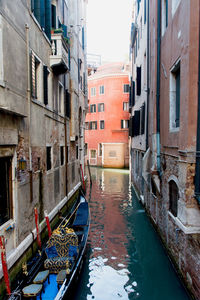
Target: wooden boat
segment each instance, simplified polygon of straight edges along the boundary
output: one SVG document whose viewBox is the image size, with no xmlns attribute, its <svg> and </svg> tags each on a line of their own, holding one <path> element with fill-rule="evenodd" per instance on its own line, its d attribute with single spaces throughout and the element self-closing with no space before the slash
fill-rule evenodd
<svg viewBox="0 0 200 300">
<path fill-rule="evenodd" d="M 29 263 L 28 268 L 25 268 L 23 278 L 19 279 L 17 288 L 13 291 L 8 300 L 15 300 L 27 298 L 31 298 L 44 300 L 51 299 L 60 300 L 66 298 L 70 291 L 76 278 L 78 277 L 82 264 L 87 242 L 89 230 L 90 221 L 89 206 L 83 194 L 81 194 L 77 205 L 68 219 L 64 219 L 58 227 L 53 232 L 47 243 L 41 253 L 35 256 Z"/>
</svg>

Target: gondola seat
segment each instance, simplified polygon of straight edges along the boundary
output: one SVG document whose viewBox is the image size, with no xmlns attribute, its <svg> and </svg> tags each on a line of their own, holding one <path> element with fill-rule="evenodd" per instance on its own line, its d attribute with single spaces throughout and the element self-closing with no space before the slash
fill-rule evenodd
<svg viewBox="0 0 200 300">
<path fill-rule="evenodd" d="M 23 297 L 27 298 L 30 297 L 32 298 L 35 297 L 40 294 L 40 298 L 41 300 L 41 296 L 42 288 L 43 288 L 42 284 L 32 284 L 30 285 L 29 285 L 23 288 L 22 293 L 23 291 Z"/>
<path fill-rule="evenodd" d="M 71 268 L 75 257 L 75 249 L 78 249 L 78 238 L 73 229 L 65 228 L 59 228 L 54 231 L 51 236 L 47 244 L 46 252 L 47 258 L 44 263 L 44 268 L 49 270 L 52 273 L 57 273 L 61 270 L 66 269 L 66 264 L 68 263 L 70 268 Z"/>
</svg>

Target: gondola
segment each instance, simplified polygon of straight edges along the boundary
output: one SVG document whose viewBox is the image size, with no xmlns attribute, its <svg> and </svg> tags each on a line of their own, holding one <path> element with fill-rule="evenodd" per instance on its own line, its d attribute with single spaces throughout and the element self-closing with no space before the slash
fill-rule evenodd
<svg viewBox="0 0 200 300">
<path fill-rule="evenodd" d="M 18 282 L 18 286 L 12 293 L 8 299 L 11 300 L 26 299 L 49 300 L 54 299 L 56 300 L 67 299 L 68 294 L 69 295 L 80 272 L 86 248 L 89 231 L 90 220 L 89 205 L 83 193 L 81 193 L 77 204 L 73 211 L 67 219 L 63 219 L 57 228 L 53 232 L 42 251 L 31 260 L 28 267 L 24 267 L 23 277 Z"/>
</svg>

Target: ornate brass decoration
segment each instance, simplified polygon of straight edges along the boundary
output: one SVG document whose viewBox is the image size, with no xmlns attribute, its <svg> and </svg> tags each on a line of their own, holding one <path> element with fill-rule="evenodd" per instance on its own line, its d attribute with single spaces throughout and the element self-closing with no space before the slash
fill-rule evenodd
<svg viewBox="0 0 200 300">
<path fill-rule="evenodd" d="M 22 270 L 24 275 L 28 276 L 27 268 L 27 264 L 25 261 L 22 265 Z"/>
</svg>

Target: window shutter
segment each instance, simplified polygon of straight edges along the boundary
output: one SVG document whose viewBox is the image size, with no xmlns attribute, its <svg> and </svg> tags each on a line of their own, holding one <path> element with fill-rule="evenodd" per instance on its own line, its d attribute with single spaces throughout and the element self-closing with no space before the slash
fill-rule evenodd
<svg viewBox="0 0 200 300">
<path fill-rule="evenodd" d="M 97 129 L 97 121 L 95 121 L 95 129 Z"/>
<path fill-rule="evenodd" d="M 40 0 L 40 24 L 43 30 L 44 28 L 45 30 L 45 4 L 44 0 Z"/>
<path fill-rule="evenodd" d="M 121 129 L 123 129 L 123 120 L 121 120 Z"/>
<path fill-rule="evenodd" d="M 168 25 L 168 0 L 166 0 L 166 28 Z"/>
<path fill-rule="evenodd" d="M 94 106 L 94 112 L 96 112 L 96 103 Z"/>
<path fill-rule="evenodd" d="M 141 95 L 141 67 L 137 67 L 136 74 L 137 72 L 137 79 L 136 77 L 137 83 L 137 90 L 136 91 L 137 95 Z"/>
<path fill-rule="evenodd" d="M 141 134 L 144 134 L 145 132 L 145 102 L 142 107 L 142 111 L 141 122 Z"/>
<path fill-rule="evenodd" d="M 175 124 L 176 122 L 176 127 L 179 127 L 180 125 L 180 68 L 179 68 L 176 74 L 176 117 Z"/>
<path fill-rule="evenodd" d="M 84 27 L 82 27 L 82 49 L 86 48 L 85 47 L 85 43 L 83 42 L 85 42 L 84 33 Z"/>
<path fill-rule="evenodd" d="M 140 110 L 136 111 L 135 111 L 134 126 L 134 136 L 138 136 L 140 133 Z"/>
<path fill-rule="evenodd" d="M 40 12 L 40 0 L 34 0 L 34 14 L 38 22 L 40 23 L 41 19 Z"/>
<path fill-rule="evenodd" d="M 71 96 L 67 89 L 65 91 L 65 113 L 66 117 L 71 118 Z"/>
<path fill-rule="evenodd" d="M 132 118 L 134 117 L 130 117 L 130 120 L 129 125 L 130 123 L 129 128 L 129 135 L 131 138 L 132 134 L 131 136 L 132 132 Z"/>
<path fill-rule="evenodd" d="M 47 68 L 48 67 L 44 65 L 43 68 L 43 84 L 44 100 L 44 104 L 47 105 L 48 103 L 48 73 L 49 73 Z"/>
<path fill-rule="evenodd" d="M 52 13 L 51 18 L 52 16 L 51 21 L 51 27 L 55 29 L 56 27 L 56 6 L 55 5 L 51 5 L 51 15 Z"/>
<path fill-rule="evenodd" d="M 144 0 L 144 24 L 146 24 L 146 0 Z"/>
<path fill-rule="evenodd" d="M 51 1 L 47 0 L 45 0 L 45 32 L 47 36 L 49 39 L 50 41 L 51 37 Z"/>
<path fill-rule="evenodd" d="M 30 86 L 31 96 L 33 96 L 33 84 L 32 69 L 32 50 L 30 53 Z"/>
<path fill-rule="evenodd" d="M 92 127 L 92 122 L 89 122 L 89 128 L 91 131 Z"/>
<path fill-rule="evenodd" d="M 31 1 L 31 10 L 34 14 L 34 2 L 36 1 L 32 0 Z"/>
<path fill-rule="evenodd" d="M 98 112 L 100 112 L 100 104 L 98 104 Z"/>
<path fill-rule="evenodd" d="M 63 35 L 66 39 L 67 37 L 67 26 L 63 24 L 61 26 L 63 30 Z"/>
</svg>

